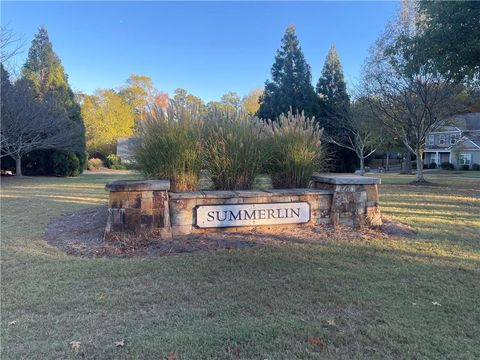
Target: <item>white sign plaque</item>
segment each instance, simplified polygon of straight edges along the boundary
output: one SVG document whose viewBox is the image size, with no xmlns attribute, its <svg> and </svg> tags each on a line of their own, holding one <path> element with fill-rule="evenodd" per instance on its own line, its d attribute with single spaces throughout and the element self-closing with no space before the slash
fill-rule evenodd
<svg viewBox="0 0 480 360">
<path fill-rule="evenodd" d="M 306 202 L 288 202 L 286 203 L 265 203 L 243 204 L 200 205 L 196 207 L 196 226 L 200 228 L 229 227 L 264 225 L 271 225 L 292 224 L 307 223 L 310 219 L 310 205 Z"/>
</svg>

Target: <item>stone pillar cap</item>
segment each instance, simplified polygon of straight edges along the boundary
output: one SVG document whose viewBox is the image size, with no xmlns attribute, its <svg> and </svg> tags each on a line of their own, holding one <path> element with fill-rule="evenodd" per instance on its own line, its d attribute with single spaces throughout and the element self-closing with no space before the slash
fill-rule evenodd
<svg viewBox="0 0 480 360">
<path fill-rule="evenodd" d="M 368 185 L 381 184 L 381 179 L 376 177 L 371 177 L 354 175 L 346 174 L 314 174 L 311 179 L 316 182 L 332 184 L 339 185 Z"/>
<path fill-rule="evenodd" d="M 141 191 L 166 191 L 170 190 L 170 180 L 119 180 L 108 183 L 104 188 L 109 191 L 116 192 Z"/>
</svg>

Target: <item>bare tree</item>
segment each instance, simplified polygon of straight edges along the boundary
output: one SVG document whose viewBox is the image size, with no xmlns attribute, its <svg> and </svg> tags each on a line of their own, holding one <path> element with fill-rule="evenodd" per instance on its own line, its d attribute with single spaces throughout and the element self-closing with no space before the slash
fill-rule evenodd
<svg viewBox="0 0 480 360">
<path fill-rule="evenodd" d="M 29 86 L 28 81 L 20 80 L 13 86 L 8 83 L 8 74 L 5 80 L 6 72 L 2 72 L 1 112 L 2 116 L 0 136 L 1 156 L 11 156 L 16 162 L 16 176 L 22 176 L 21 161 L 25 155 L 34 150 L 56 149 L 61 150 L 75 150 L 81 148 L 81 144 L 76 144 L 74 139 L 79 139 L 80 126 L 68 120 L 68 116 L 65 110 L 56 105 L 54 97 L 47 97 L 40 102 L 36 100 Z"/>
<path fill-rule="evenodd" d="M 24 43 L 23 38 L 12 30 L 6 25 L 2 25 L 0 28 L 0 62 L 3 64 L 19 53 L 23 52 L 24 47 Z"/>
<path fill-rule="evenodd" d="M 406 65 L 408 60 L 399 40 L 413 35 L 419 23 L 414 8 L 404 6 L 401 13 L 395 21 L 388 26 L 386 31 L 377 41 L 365 66 L 363 86 L 372 112 L 390 131 L 398 137 L 409 151 L 417 156 L 416 182 L 424 182 L 422 157 L 427 134 L 437 129 L 445 124 L 448 117 L 455 112 L 455 96 L 458 92 L 459 87 L 454 81 L 439 74 L 431 72 L 424 66 L 411 72 Z"/>
<path fill-rule="evenodd" d="M 327 141 L 336 145 L 354 151 L 358 158 L 360 163 L 360 174 L 364 176 L 365 170 L 365 159 L 374 153 L 381 144 L 381 138 L 379 135 L 378 127 L 371 115 L 366 103 L 360 99 L 352 103 L 349 107 L 343 110 L 342 119 L 337 122 L 339 129 L 335 133 L 339 135 L 326 137 Z"/>
</svg>

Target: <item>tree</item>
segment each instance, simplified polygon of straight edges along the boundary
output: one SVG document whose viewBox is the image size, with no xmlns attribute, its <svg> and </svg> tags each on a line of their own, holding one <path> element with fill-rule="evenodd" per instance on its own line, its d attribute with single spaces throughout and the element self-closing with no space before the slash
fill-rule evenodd
<svg viewBox="0 0 480 360">
<path fill-rule="evenodd" d="M 274 64 L 271 69 L 272 79 L 265 82 L 265 89 L 263 94 L 260 98 L 260 107 L 258 111 L 258 116 L 265 119 L 276 119 L 280 114 L 289 112 L 290 106 L 294 112 L 304 112 L 306 117 L 311 117 L 316 115 L 318 111 L 318 99 L 313 88 L 311 81 L 311 72 L 310 67 L 305 59 L 293 26 L 289 26 L 286 31 L 282 40 L 282 45 L 277 51 Z"/>
<path fill-rule="evenodd" d="M 364 176 L 365 170 L 365 160 L 377 150 L 381 144 L 381 138 L 377 124 L 372 117 L 367 104 L 363 98 L 352 103 L 341 116 L 342 120 L 336 132 L 332 135 L 326 135 L 327 141 L 340 147 L 353 151 L 359 160 L 360 166 L 360 174 Z"/>
<path fill-rule="evenodd" d="M 32 42 L 27 59 L 22 69 L 22 78 L 29 81 L 36 97 L 40 103 L 49 99 L 66 112 L 68 116 L 63 120 L 66 122 L 65 127 L 78 127 L 84 129 L 79 104 L 75 101 L 75 96 L 68 83 L 68 77 L 65 73 L 64 69 L 59 58 L 54 51 L 47 32 L 46 28 L 42 26 L 39 29 Z M 74 134 L 80 138 L 66 142 L 74 144 L 81 143 L 85 144 L 85 131 L 84 130 Z M 41 156 L 50 162 L 53 152 L 44 152 Z M 83 159 L 85 151 L 85 145 L 83 145 L 83 148 L 76 150 L 79 156 Z"/>
<path fill-rule="evenodd" d="M 257 113 L 260 107 L 260 103 L 259 102 L 260 98 L 263 93 L 263 89 L 261 88 L 257 88 L 249 92 L 249 94 L 245 96 L 242 100 L 242 105 L 244 109 L 248 114 L 253 115 Z"/>
<path fill-rule="evenodd" d="M 0 62 L 2 65 L 15 56 L 23 52 L 24 47 L 24 43 L 22 37 L 20 36 L 8 27 L 3 24 L 0 28 Z"/>
<path fill-rule="evenodd" d="M 451 78 L 444 76 L 428 67 L 421 67 L 414 71 L 408 66 L 409 62 L 407 55 L 409 49 L 405 47 L 405 42 L 398 41 L 399 38 L 412 38 L 418 31 L 417 10 L 409 3 L 405 3 L 401 13 L 388 25 L 384 34 L 380 37 L 372 51 L 365 67 L 363 84 L 370 107 L 374 115 L 400 139 L 409 151 L 417 156 L 416 182 L 424 182 L 422 157 L 427 134 L 444 125 L 446 120 L 455 110 L 455 97 L 459 92 L 458 86 Z"/>
<path fill-rule="evenodd" d="M 427 66 L 432 70 L 449 77 L 453 77 L 460 81 L 469 80 L 480 80 L 480 2 L 474 1 L 418 1 L 419 12 L 420 16 L 416 19 L 421 30 L 412 37 L 400 37 L 399 41 L 408 45 L 406 54 L 413 72 L 420 67 Z"/>
<path fill-rule="evenodd" d="M 347 124 L 348 120 L 346 116 L 351 113 L 349 108 L 350 104 L 350 98 L 348 94 L 342 66 L 338 54 L 334 45 L 332 45 L 328 53 L 319 79 L 316 86 L 316 92 L 319 98 L 320 110 L 317 116 L 317 120 L 323 129 L 326 136 L 333 138 L 342 143 L 349 142 L 348 136 L 340 139 L 346 128 L 350 128 L 351 124 Z M 334 155 L 333 170 L 340 172 L 351 172 L 356 164 L 351 160 L 355 158 L 355 153 L 348 147 L 340 146 L 334 142 L 330 142 L 329 151 Z"/>
<path fill-rule="evenodd" d="M 241 107 L 241 100 L 239 96 L 236 92 L 228 92 L 222 96 L 220 102 L 231 108 L 235 110 L 239 110 Z"/>
<path fill-rule="evenodd" d="M 188 93 L 185 89 L 177 88 L 174 92 L 174 99 L 176 106 L 181 106 L 185 107 L 194 106 L 199 108 L 200 112 L 200 113 L 204 113 L 206 110 L 205 105 L 202 99 L 198 97 Z"/>
<path fill-rule="evenodd" d="M 113 90 L 97 90 L 95 95 L 86 95 L 84 97 L 81 109 L 86 129 L 86 138 L 87 148 L 89 152 L 99 152 L 104 155 L 107 155 L 115 152 L 116 141 L 121 137 L 128 137 L 132 135 L 135 124 L 135 116 L 134 111 L 130 104 L 121 96 Z"/>
<path fill-rule="evenodd" d="M 1 66 L 1 110 L 2 116 L 0 137 L 1 141 L 1 156 L 10 156 L 16 161 L 16 176 L 22 176 L 22 158 L 27 154 L 35 150 L 46 150 L 51 149 L 80 151 L 83 146 L 80 135 L 83 131 L 83 127 L 79 124 L 67 121 L 68 114 L 62 104 L 57 102 L 57 98 L 53 96 L 48 96 L 41 100 L 37 99 L 33 85 L 28 79 L 20 79 L 12 86 L 7 72 Z"/>
<path fill-rule="evenodd" d="M 137 121 L 141 121 L 148 110 L 148 106 L 154 103 L 158 91 L 154 88 L 152 79 L 150 77 L 143 75 L 137 75 L 133 74 L 126 80 L 126 85 L 121 89 L 119 93 L 133 109 Z"/>
<path fill-rule="evenodd" d="M 344 78 L 343 69 L 338 54 L 334 45 L 332 45 L 329 51 L 324 64 L 321 75 L 316 86 L 316 91 L 320 99 L 320 116 L 318 120 L 322 121 L 322 125 L 325 130 L 334 129 L 337 127 L 337 122 L 342 120 L 342 115 L 345 114 L 350 104 L 350 99 L 348 95 Z"/>
<path fill-rule="evenodd" d="M 241 109 L 241 100 L 237 93 L 233 92 L 228 92 L 221 97 L 220 101 L 211 101 L 206 104 L 206 111 L 210 113 L 227 113 L 236 112 Z"/>
<path fill-rule="evenodd" d="M 211 101 L 207 103 L 205 107 L 207 112 L 210 113 L 221 112 L 219 113 L 228 112 L 235 112 L 236 110 L 234 107 L 221 101 Z"/>
<path fill-rule="evenodd" d="M 169 102 L 169 98 L 167 93 L 163 92 L 159 92 L 155 95 L 154 104 L 157 106 L 161 109 L 165 110 L 167 107 Z"/>
</svg>

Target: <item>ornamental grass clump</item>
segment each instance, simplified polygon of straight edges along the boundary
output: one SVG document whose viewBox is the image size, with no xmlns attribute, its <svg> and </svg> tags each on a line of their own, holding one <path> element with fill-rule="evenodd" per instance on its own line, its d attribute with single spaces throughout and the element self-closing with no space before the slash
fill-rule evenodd
<svg viewBox="0 0 480 360">
<path fill-rule="evenodd" d="M 171 179 L 171 190 L 175 192 L 194 191 L 198 189 L 202 160 L 202 138 L 201 140 L 203 122 L 200 115 L 198 107 L 191 105 L 181 105 L 171 101 L 165 110 L 156 105 L 152 107 L 146 119 L 140 123 L 138 132 L 141 140 L 135 151 L 135 157 L 138 167 L 147 177 L 159 179 Z"/>
<path fill-rule="evenodd" d="M 273 188 L 301 188 L 308 187 L 310 179 L 314 172 L 321 171 L 324 167 L 326 159 L 324 150 L 322 146 L 321 140 L 323 129 L 320 129 L 314 118 L 306 118 L 303 112 L 294 114 L 290 110 L 285 117 L 284 113 L 275 121 L 271 125 L 271 134 L 269 142 L 271 154 L 271 159 L 266 169 L 271 176 Z"/>
<path fill-rule="evenodd" d="M 205 165 L 210 174 L 215 190 L 242 190 L 251 189 L 256 176 L 260 173 L 268 156 L 265 145 L 266 135 L 265 125 L 258 119 L 238 111 L 212 111 L 207 116 L 205 127 L 204 145 L 205 149 Z"/>
</svg>

